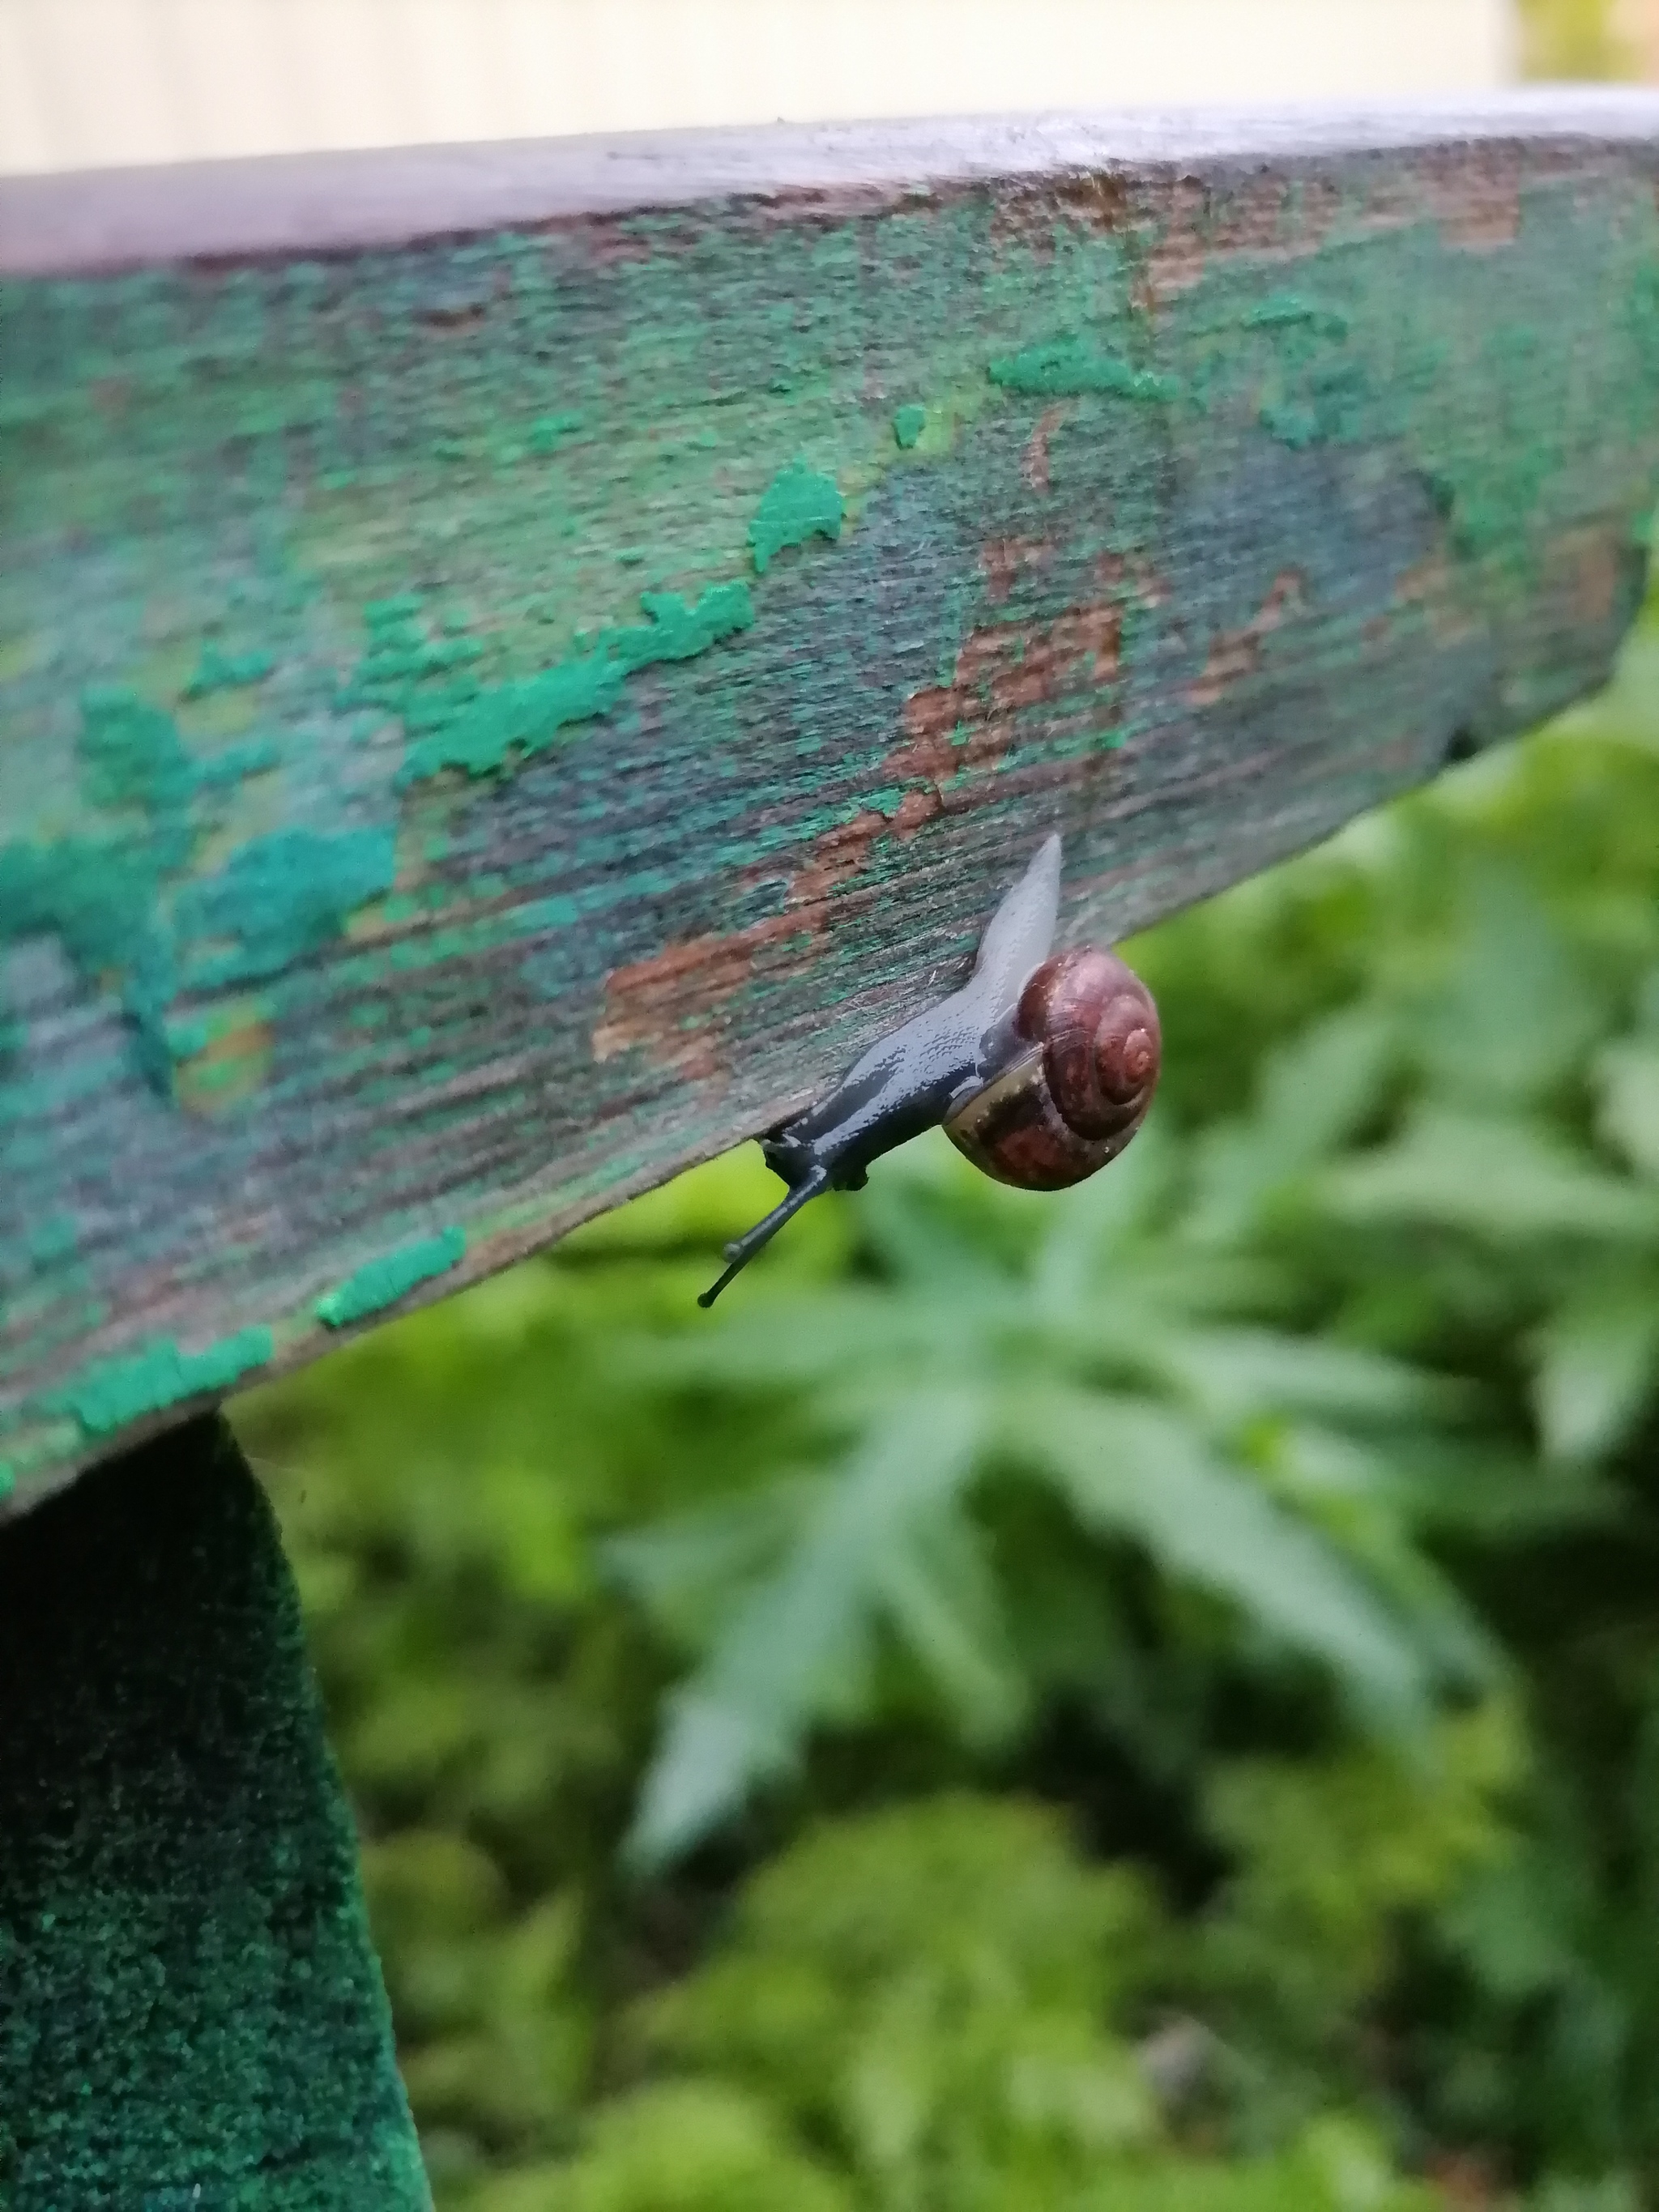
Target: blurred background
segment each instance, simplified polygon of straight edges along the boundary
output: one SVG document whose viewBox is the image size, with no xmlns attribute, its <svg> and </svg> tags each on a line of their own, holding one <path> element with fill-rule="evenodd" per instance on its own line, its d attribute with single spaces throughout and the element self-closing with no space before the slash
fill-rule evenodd
<svg viewBox="0 0 1659 2212">
<path fill-rule="evenodd" d="M 236 1423 L 282 1513 L 364 1855 L 406 2075 L 441 2212 L 1632 2212 L 1659 2205 L 1659 609 L 1603 700 L 1130 948 L 1164 1008 L 1167 1071 L 1158 1112 L 1121 1167 L 1059 1204 L 982 1182 L 939 1139 L 884 1162 L 861 1197 L 814 1206 L 707 1318 L 692 1303 L 771 1186 L 751 1147 L 591 1226 L 545 1257 L 238 1402 Z M 1659 1 L 1499 0 L 0 0 L 0 165 L 11 169 L 543 131 L 1191 97 L 1351 97 L 1659 70 Z"/>
<path fill-rule="evenodd" d="M 1481 92 L 1526 74 L 1571 78 L 1632 72 L 1659 63 L 1659 0 L 0 0 L 0 172 L 337 148 L 723 124 L 1093 107 L 1144 102 L 1348 99 Z"/>
</svg>

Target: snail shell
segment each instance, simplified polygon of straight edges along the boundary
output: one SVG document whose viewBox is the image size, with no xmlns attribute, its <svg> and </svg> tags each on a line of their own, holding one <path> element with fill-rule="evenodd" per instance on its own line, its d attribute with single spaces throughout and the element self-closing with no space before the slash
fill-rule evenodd
<svg viewBox="0 0 1659 2212">
<path fill-rule="evenodd" d="M 1082 947 L 1045 960 L 1024 986 L 1015 1013 L 1006 1062 L 992 1079 L 954 1109 L 944 1124 L 951 1141 L 975 1166 L 999 1182 L 1027 1189 L 1057 1190 L 1081 1182 L 1125 1151 L 1148 1112 L 1161 1068 L 1161 1032 L 1156 1006 L 1146 987 L 1115 954 Z"/>
</svg>

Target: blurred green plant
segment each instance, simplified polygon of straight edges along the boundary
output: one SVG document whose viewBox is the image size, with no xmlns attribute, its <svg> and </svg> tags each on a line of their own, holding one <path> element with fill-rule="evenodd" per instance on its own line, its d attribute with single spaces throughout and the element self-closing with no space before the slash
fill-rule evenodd
<svg viewBox="0 0 1659 2212">
<path fill-rule="evenodd" d="M 744 2212 L 749 2206 L 903 2212 L 1478 2206 L 1630 2212 L 1659 2193 L 1659 629 L 1650 620 L 1604 700 L 1135 946 L 1164 1013 L 1167 1075 L 1155 1117 L 1120 1168 L 1066 1200 L 1034 1200 L 979 1181 L 939 1142 L 885 1162 L 864 1194 L 811 1208 L 708 1319 L 693 1304 L 722 1241 L 756 1214 L 765 1171 L 738 1156 L 589 1226 L 552 1255 L 242 1401 L 238 1422 L 276 1498 L 301 1582 L 336 1741 L 365 1829 L 367 1876 L 410 2083 L 441 2203 L 458 2212 Z"/>
</svg>

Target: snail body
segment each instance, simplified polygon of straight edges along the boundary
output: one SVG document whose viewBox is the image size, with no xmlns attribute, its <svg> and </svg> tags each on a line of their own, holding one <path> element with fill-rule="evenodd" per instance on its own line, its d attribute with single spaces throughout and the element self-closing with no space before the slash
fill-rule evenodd
<svg viewBox="0 0 1659 2212">
<path fill-rule="evenodd" d="M 1041 1191 L 1068 1188 L 1096 1172 L 1123 1152 L 1146 1115 L 1158 1079 L 1162 1042 L 1152 994 L 1115 954 L 1089 947 L 1048 957 L 1058 921 L 1061 844 L 1057 833 L 1047 840 L 991 919 L 967 984 L 875 1043 L 824 1098 L 761 1139 L 764 1158 L 789 1188 L 784 1200 L 726 1252 L 727 1269 L 698 1303 L 706 1307 L 802 1206 L 830 1188 L 860 1189 L 873 1159 L 940 1124 L 962 1152 L 996 1181 Z"/>
</svg>

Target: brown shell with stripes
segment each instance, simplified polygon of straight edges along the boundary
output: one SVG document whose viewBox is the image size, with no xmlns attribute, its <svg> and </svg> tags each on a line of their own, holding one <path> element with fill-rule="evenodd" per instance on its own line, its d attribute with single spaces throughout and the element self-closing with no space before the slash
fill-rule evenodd
<svg viewBox="0 0 1659 2212">
<path fill-rule="evenodd" d="M 962 1152 L 986 1174 L 1004 1183 L 1035 1190 L 1057 1190 L 1080 1182 L 1116 1158 L 1133 1139 L 1152 1103 L 1161 1066 L 1161 1032 L 1156 1005 L 1147 988 L 1115 954 L 1087 946 L 1049 957 L 1032 974 L 1018 1000 L 1006 1062 L 989 1081 L 955 1109 L 945 1122 L 946 1133 Z"/>
</svg>

